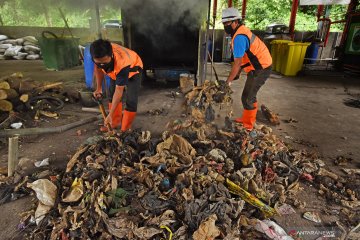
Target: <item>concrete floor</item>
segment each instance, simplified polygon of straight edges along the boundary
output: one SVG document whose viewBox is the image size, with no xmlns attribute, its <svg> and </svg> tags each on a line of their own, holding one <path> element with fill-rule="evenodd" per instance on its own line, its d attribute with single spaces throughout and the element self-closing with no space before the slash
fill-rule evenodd
<svg viewBox="0 0 360 240">
<path fill-rule="evenodd" d="M 346 99 L 351 98 L 360 97 L 360 78 L 346 76 L 342 73 L 327 71 L 306 71 L 302 77 L 286 77 L 273 73 L 258 93 L 258 100 L 259 104 L 265 104 L 269 109 L 278 114 L 281 121 L 280 125 L 272 128 L 277 135 L 282 136 L 284 141 L 292 144 L 296 148 L 307 148 L 316 152 L 331 165 L 337 156 L 346 156 L 354 159 L 353 164 L 360 164 L 360 109 L 346 106 L 343 102 Z M 246 78 L 245 74 L 242 74 L 240 80 L 234 81 L 232 85 L 234 92 L 234 112 L 235 116 L 241 115 L 242 107 L 241 100 L 241 94 Z M 227 79 L 226 78 L 230 68 L 225 64 L 216 64 L 219 74 L 219 78 Z M 298 123 L 286 123 L 285 121 L 291 118 L 296 119 Z M 258 122 L 262 120 L 262 115 L 260 111 L 258 113 Z M 299 140 L 303 144 L 298 144 Z M 349 92 L 352 96 L 348 95 Z"/>
<path fill-rule="evenodd" d="M 282 121 L 279 126 L 273 127 L 275 134 L 281 136 L 283 140 L 298 149 L 306 148 L 318 153 L 319 157 L 325 161 L 331 170 L 342 174 L 337 166 L 333 165 L 333 160 L 338 156 L 352 157 L 354 161 L 347 167 L 360 167 L 360 109 L 348 107 L 343 104 L 343 100 L 350 97 L 344 90 L 346 88 L 352 95 L 360 93 L 360 79 L 346 77 L 342 74 L 330 72 L 324 72 L 320 75 L 310 75 L 314 73 L 308 72 L 307 76 L 290 78 L 272 74 L 257 96 L 260 104 L 264 104 L 279 116 Z M 51 167 L 64 168 L 69 158 L 88 137 L 99 134 L 98 129 L 99 122 L 95 122 L 73 129 L 61 134 L 26 137 L 21 138 L 19 156 L 39 160 L 50 157 Z M 139 100 L 139 107 L 138 116 L 134 124 L 134 128 L 140 127 L 145 130 L 150 130 L 153 134 L 158 135 L 165 129 L 166 123 L 171 120 L 183 118 L 182 113 L 183 96 L 175 94 L 179 89 L 172 84 L 157 83 L 157 84 L 143 87 Z M 52 72 L 45 69 L 41 61 L 0 61 L 0 68 L 1 76 L 17 72 L 23 72 L 24 76 L 40 81 L 64 81 L 65 85 L 78 89 L 85 87 L 82 67 L 59 72 Z M 17 214 L 31 207 L 30 197 L 24 199 L 8 203 L 0 207 L 3 214 L 0 220 L 0 239 L 7 239 L 17 236 L 16 227 L 19 222 L 19 218 Z M 66 105 L 60 113 L 61 117 L 57 120 L 41 121 L 36 124 L 41 127 L 57 126 L 78 120 L 85 117 L 94 116 L 94 113 L 83 113 L 79 104 Z M 234 91 L 234 116 L 240 116 L 242 109 L 240 98 L 245 76 L 241 76 L 240 81 L 235 81 L 232 87 Z M 279 220 L 282 226 L 287 226 L 287 230 L 295 226 L 303 226 L 307 224 L 299 215 L 289 222 L 285 219 Z M 215 64 L 220 79 L 225 80 L 231 67 L 227 64 Z M 0 143 L 0 167 L 5 167 L 7 159 L 7 147 L 6 143 Z M 164 108 L 164 113 L 157 116 L 148 115 L 147 111 L 157 108 Z M 221 125 L 225 116 L 219 115 L 215 121 Z M 289 118 L 297 119 L 298 123 L 284 123 Z M 260 111 L 258 117 L 258 123 L 265 123 Z M 28 120 L 25 125 L 30 126 L 32 121 Z M 312 190 L 308 193 L 316 195 L 316 191 Z M 313 197 L 311 201 L 318 202 L 317 198 Z M 298 145 L 299 140 L 303 143 Z"/>
</svg>

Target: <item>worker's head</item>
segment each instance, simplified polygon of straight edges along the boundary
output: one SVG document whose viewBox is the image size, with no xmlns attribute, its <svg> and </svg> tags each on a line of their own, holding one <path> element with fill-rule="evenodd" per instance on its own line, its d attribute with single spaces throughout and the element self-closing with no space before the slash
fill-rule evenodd
<svg viewBox="0 0 360 240">
<path fill-rule="evenodd" d="M 234 32 L 237 28 L 238 26 L 242 24 L 242 22 L 240 14 L 238 10 L 234 8 L 231 7 L 231 8 L 224 9 L 222 12 L 222 22 L 224 26 L 224 29 L 227 34 L 234 34 Z"/>
<path fill-rule="evenodd" d="M 114 61 L 111 43 L 109 41 L 101 39 L 99 39 L 95 41 L 90 45 L 90 51 L 92 58 L 94 62 L 98 67 L 103 69 L 105 72 L 109 72 L 113 71 L 114 67 Z"/>
</svg>

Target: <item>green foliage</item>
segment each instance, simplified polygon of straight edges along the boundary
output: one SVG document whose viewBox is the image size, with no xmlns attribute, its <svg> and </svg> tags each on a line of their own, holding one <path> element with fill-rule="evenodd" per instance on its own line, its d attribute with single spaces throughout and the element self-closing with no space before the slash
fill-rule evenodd
<svg viewBox="0 0 360 240">
<path fill-rule="evenodd" d="M 65 25 L 58 8 L 61 8 L 64 13 L 70 27 L 89 27 L 89 20 L 94 14 L 94 5 L 92 0 L 63 0 L 59 1 L 55 0 L 0 0 L 0 14 L 2 21 L 5 26 L 28 26 L 51 27 L 64 27 Z M 115 0 L 110 1 L 100 0 L 99 3 L 101 22 L 108 19 L 121 19 L 120 8 L 115 5 Z M 112 7 L 109 3 L 113 3 Z"/>
<path fill-rule="evenodd" d="M 292 0 L 247 0 L 246 19 L 246 25 L 252 29 L 257 30 L 264 30 L 268 24 L 275 23 L 281 23 L 289 25 L 292 4 Z M 316 31 L 317 27 L 317 6 L 299 6 L 297 13 L 296 20 L 295 30 L 300 31 Z M 343 19 L 348 5 L 332 5 L 330 17 L 332 21 Z M 221 15 L 222 9 L 226 8 L 228 1 L 226 0 L 221 0 L 218 5 L 216 28 L 220 29 L 223 28 L 221 21 Z M 343 24 L 333 24 L 330 31 L 342 31 L 343 27 Z M 241 5 L 242 1 L 233 1 L 233 6 L 238 8 L 241 13 Z"/>
<path fill-rule="evenodd" d="M 60 6 L 66 16 L 70 27 L 89 27 L 89 20 L 94 14 L 94 4 L 93 0 L 15 0 L 0 0 L 0 14 L 2 21 L 5 26 L 42 26 L 65 27 L 64 22 L 61 17 L 58 9 Z M 267 25 L 273 23 L 280 23 L 289 24 L 292 0 L 247 0 L 246 25 L 252 29 L 257 30 L 264 30 Z M 299 31 L 315 31 L 317 28 L 317 21 L 316 17 L 317 11 L 317 6 L 299 6 L 296 19 L 295 29 Z M 120 6 L 131 0 L 98 0 L 100 9 L 101 21 L 112 19 L 121 19 L 120 10 Z M 348 5 L 332 5 L 330 17 L 333 21 L 343 19 Z M 215 27 L 219 29 L 223 28 L 221 21 L 221 10 L 227 7 L 228 0 L 220 0 L 218 4 L 216 24 Z M 343 28 L 343 24 L 333 24 L 331 30 L 340 32 Z M 233 6 L 237 8 L 241 11 L 242 0 L 233 0 Z"/>
</svg>

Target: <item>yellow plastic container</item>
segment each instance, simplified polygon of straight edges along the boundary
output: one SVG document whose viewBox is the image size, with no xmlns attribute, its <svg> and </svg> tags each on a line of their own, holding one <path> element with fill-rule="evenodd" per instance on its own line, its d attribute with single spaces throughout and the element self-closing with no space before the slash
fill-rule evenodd
<svg viewBox="0 0 360 240">
<path fill-rule="evenodd" d="M 277 67 L 278 57 L 279 54 L 278 54 L 280 43 L 279 45 L 279 40 L 274 40 L 270 42 L 271 46 L 271 52 L 272 60 L 273 70 L 278 71 Z"/>
<path fill-rule="evenodd" d="M 307 48 L 311 43 L 293 42 L 291 42 L 286 44 L 282 50 L 283 50 L 283 60 L 281 66 L 281 73 L 285 75 L 286 76 L 296 76 L 297 72 L 301 70 Z"/>
<path fill-rule="evenodd" d="M 273 62 L 273 69 L 278 72 L 282 71 L 281 70 L 282 63 L 284 60 L 285 52 L 284 52 L 287 45 L 287 43 L 293 42 L 289 40 L 273 40 L 271 43 L 271 54 Z"/>
</svg>

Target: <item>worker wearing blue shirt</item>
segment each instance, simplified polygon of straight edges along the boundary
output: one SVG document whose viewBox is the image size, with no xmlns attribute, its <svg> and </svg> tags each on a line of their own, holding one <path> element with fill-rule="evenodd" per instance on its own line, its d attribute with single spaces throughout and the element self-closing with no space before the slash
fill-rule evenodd
<svg viewBox="0 0 360 240">
<path fill-rule="evenodd" d="M 243 23 L 239 11 L 234 8 L 228 8 L 223 10 L 222 15 L 222 24 L 223 22 L 225 32 L 232 37 L 231 47 L 233 52 L 234 62 L 230 73 L 227 79 L 227 83 L 230 84 L 237 76 L 243 70 L 247 73 L 247 77 L 241 99 L 244 109 L 242 117 L 234 119 L 237 122 L 243 124 L 244 128 L 251 130 L 253 129 L 256 119 L 258 105 L 256 96 L 258 91 L 268 78 L 271 72 L 272 60 L 270 53 L 265 44 L 248 28 Z"/>
<path fill-rule="evenodd" d="M 234 58 L 242 58 L 247 50 L 249 49 L 249 42 L 246 36 L 242 35 L 237 35 L 234 40 L 234 45 L 233 54 Z"/>
</svg>

